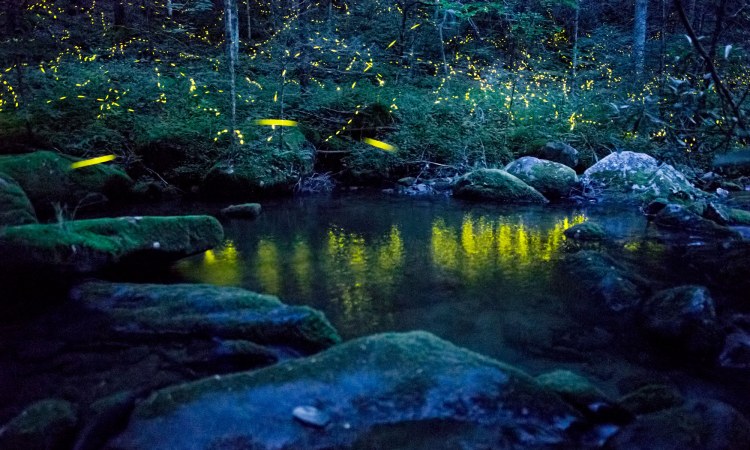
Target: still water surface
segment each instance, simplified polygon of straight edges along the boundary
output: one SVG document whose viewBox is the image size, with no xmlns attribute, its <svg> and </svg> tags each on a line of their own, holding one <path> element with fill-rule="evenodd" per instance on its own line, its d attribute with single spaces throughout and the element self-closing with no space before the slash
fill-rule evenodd
<svg viewBox="0 0 750 450">
<path fill-rule="evenodd" d="M 345 339 L 378 332 L 423 329 L 459 345 L 536 372 L 560 367 L 561 362 L 579 366 L 601 378 L 611 378 L 617 364 L 629 364 L 616 355 L 595 353 L 611 341 L 614 335 L 598 322 L 597 313 L 558 266 L 567 243 L 563 231 L 574 224 L 592 219 L 606 227 L 623 251 L 652 256 L 654 243 L 645 237 L 646 222 L 636 209 L 479 205 L 450 200 L 360 196 L 308 197 L 267 204 L 258 220 L 225 222 L 226 240 L 223 246 L 180 262 L 175 269 L 179 277 L 188 281 L 235 286 L 279 296 L 285 303 L 310 305 L 323 311 Z"/>
</svg>

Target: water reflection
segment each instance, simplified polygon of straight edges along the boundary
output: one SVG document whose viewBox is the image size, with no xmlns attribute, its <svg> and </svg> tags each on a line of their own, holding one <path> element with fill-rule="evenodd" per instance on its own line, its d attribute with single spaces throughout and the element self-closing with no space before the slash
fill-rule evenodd
<svg viewBox="0 0 750 450">
<path fill-rule="evenodd" d="M 546 213 L 541 221 L 537 215 L 504 215 L 472 212 L 462 213 L 454 210 L 451 214 L 433 214 L 421 220 L 408 216 L 396 217 L 379 230 L 328 223 L 321 227 L 282 233 L 272 221 L 266 228 L 242 230 L 222 247 L 179 263 L 177 270 L 194 281 L 223 285 L 238 285 L 279 296 L 286 301 L 308 304 L 324 309 L 344 332 L 357 334 L 389 328 L 396 309 L 432 301 L 452 293 L 441 290 L 473 286 L 479 289 L 506 282 L 511 278 L 537 277 L 531 265 L 550 261 L 561 248 L 566 228 L 586 220 L 583 214 Z"/>
<path fill-rule="evenodd" d="M 550 227 L 526 225 L 522 219 L 505 217 L 492 220 L 485 216 L 476 217 L 468 212 L 463 218 L 459 229 L 450 226 L 440 217 L 432 222 L 430 244 L 432 260 L 435 267 L 460 274 L 468 281 L 476 281 L 484 275 L 494 274 L 500 267 L 504 272 L 511 271 L 526 270 L 529 265 L 541 261 L 549 261 L 558 250 L 565 239 L 563 231 L 573 225 L 585 221 L 586 217 L 582 214 L 560 218 Z"/>
<path fill-rule="evenodd" d="M 244 268 L 233 240 L 227 239 L 221 249 L 209 250 L 203 253 L 202 259 L 199 264 L 201 271 L 201 282 L 217 285 L 230 286 L 238 285 L 242 279 L 242 272 Z"/>
</svg>

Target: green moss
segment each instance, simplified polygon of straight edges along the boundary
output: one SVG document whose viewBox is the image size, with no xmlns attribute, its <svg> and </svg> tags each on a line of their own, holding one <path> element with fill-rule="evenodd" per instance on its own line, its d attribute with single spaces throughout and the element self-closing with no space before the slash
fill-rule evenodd
<svg viewBox="0 0 750 450">
<path fill-rule="evenodd" d="M 116 168 L 101 164 L 75 169 L 70 168 L 72 163 L 81 159 L 48 151 L 37 151 L 29 154 L 9 156 L 0 156 L 0 171 L 15 179 L 25 192 L 36 209 L 50 211 L 52 203 L 57 202 L 73 206 L 90 194 L 100 194 L 110 197 L 125 196 L 133 183 L 128 175 Z"/>
<path fill-rule="evenodd" d="M 215 218 L 208 216 L 182 216 L 178 217 L 128 217 L 112 219 L 97 219 L 72 221 L 61 224 L 36 224 L 8 227 L 0 235 L 0 248 L 8 258 L 0 258 L 0 265 L 8 267 L 46 269 L 56 271 L 83 273 L 94 271 L 140 253 L 148 253 L 172 258 L 185 256 L 211 248 L 219 244 L 223 238 L 223 229 Z"/>
<path fill-rule="evenodd" d="M 477 200 L 488 200 L 503 203 L 546 203 L 547 201 L 539 192 L 518 178 L 503 170 L 497 169 L 479 169 L 466 174 L 457 181 L 454 187 L 454 193 L 455 197 Z"/>
<path fill-rule="evenodd" d="M 10 177 L 0 173 L 0 226 L 17 225 L 36 223 L 37 219 L 34 209 L 25 193 L 18 184 Z"/>
</svg>

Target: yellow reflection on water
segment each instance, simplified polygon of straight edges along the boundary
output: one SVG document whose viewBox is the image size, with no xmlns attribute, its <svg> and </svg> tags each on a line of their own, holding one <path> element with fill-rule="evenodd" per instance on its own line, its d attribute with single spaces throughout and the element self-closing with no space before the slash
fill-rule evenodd
<svg viewBox="0 0 750 450">
<path fill-rule="evenodd" d="M 299 236 L 293 245 L 291 261 L 292 269 L 295 279 L 297 288 L 302 296 L 306 297 L 310 297 L 312 293 L 311 290 L 313 270 L 312 255 L 309 244 Z"/>
<path fill-rule="evenodd" d="M 441 269 L 454 271 L 466 277 L 467 281 L 475 280 L 483 274 L 490 274 L 497 266 L 503 270 L 516 270 L 538 261 L 549 261 L 558 250 L 565 239 L 563 231 L 571 226 L 585 221 L 586 217 L 582 214 L 562 217 L 549 227 L 527 225 L 522 220 L 502 217 L 493 222 L 485 216 L 475 217 L 470 213 L 466 213 L 462 219 L 461 226 L 456 228 L 448 226 L 442 218 L 435 219 L 431 227 L 431 253 L 433 265 Z"/>
<path fill-rule="evenodd" d="M 239 255 L 234 242 L 231 240 L 226 240 L 222 248 L 214 250 L 208 250 L 203 253 L 203 258 L 200 264 L 201 278 L 202 282 L 218 285 L 229 286 L 238 285 L 242 278 Z"/>
<path fill-rule="evenodd" d="M 263 292 L 277 295 L 281 293 L 281 281 L 279 261 L 279 254 L 277 246 L 273 241 L 266 239 L 260 239 L 258 243 L 256 263 L 256 272 L 258 280 L 262 288 Z"/>
</svg>

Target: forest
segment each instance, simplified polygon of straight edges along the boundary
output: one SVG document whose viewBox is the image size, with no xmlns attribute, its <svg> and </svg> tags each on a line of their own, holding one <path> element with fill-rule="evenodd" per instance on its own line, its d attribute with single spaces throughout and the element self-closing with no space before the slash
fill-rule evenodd
<svg viewBox="0 0 750 450">
<path fill-rule="evenodd" d="M 750 9 L 745 1 L 552 1 L 326 1 L 223 2 L 216 0 L 166 1 L 27 1 L 5 1 L 0 49 L 0 119 L 4 153 L 33 148 L 55 149 L 78 157 L 114 153 L 129 172 L 189 190 L 214 163 L 230 160 L 249 160 L 274 172 L 267 175 L 278 182 L 302 181 L 317 172 L 331 172 L 353 184 L 395 178 L 448 168 L 459 173 L 470 168 L 499 166 L 549 141 L 563 141 L 580 150 L 582 159 L 591 163 L 618 149 L 642 151 L 670 162 L 706 169 L 714 156 L 747 146 L 748 51 L 746 45 Z M 297 128 L 257 126 L 258 119 L 294 120 Z M 387 142 L 399 150 L 387 152 L 362 142 L 366 137 Z"/>
<path fill-rule="evenodd" d="M 0 0 L 0 450 L 560 449 L 747 450 L 750 443 L 750 0 Z"/>
</svg>

